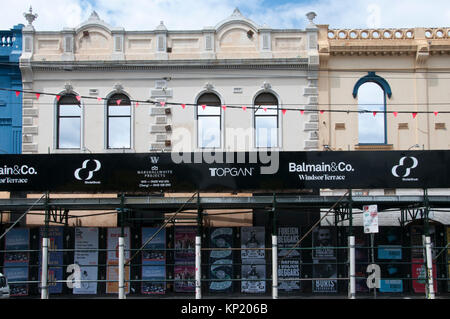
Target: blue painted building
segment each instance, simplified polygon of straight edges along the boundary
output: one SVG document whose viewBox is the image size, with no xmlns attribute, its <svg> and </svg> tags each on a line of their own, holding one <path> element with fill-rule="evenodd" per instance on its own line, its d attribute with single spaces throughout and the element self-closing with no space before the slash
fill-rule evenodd
<svg viewBox="0 0 450 319">
<path fill-rule="evenodd" d="M 16 90 L 22 90 L 22 81 L 21 72 L 19 66 L 19 61 L 22 51 L 22 32 L 23 24 L 15 25 L 11 30 L 0 30 L 0 123 L 0 154 L 17 154 L 21 153 L 22 141 L 22 94 L 16 96 Z"/>
</svg>

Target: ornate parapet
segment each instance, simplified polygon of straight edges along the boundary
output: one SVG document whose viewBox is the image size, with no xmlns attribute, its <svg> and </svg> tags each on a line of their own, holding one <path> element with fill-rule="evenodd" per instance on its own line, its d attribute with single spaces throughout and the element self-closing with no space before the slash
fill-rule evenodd
<svg viewBox="0 0 450 319">
<path fill-rule="evenodd" d="M 319 43 L 319 51 L 322 57 L 328 54 L 333 56 L 340 55 L 348 55 L 352 56 L 371 55 L 378 56 L 393 55 L 397 56 L 406 55 L 416 56 L 417 64 L 423 64 L 429 55 L 446 54 L 450 54 L 450 28 L 405 28 L 397 29 L 393 28 L 373 29 L 328 29 L 327 26 L 320 26 L 321 28 Z"/>
</svg>

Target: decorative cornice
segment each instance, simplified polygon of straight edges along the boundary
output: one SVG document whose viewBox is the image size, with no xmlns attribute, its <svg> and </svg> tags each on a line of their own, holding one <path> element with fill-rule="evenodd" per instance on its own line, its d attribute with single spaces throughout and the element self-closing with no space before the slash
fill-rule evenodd
<svg viewBox="0 0 450 319">
<path fill-rule="evenodd" d="M 31 62 L 32 69 L 59 71 L 68 71 L 88 69 L 91 70 L 106 70 L 110 69 L 137 70 L 179 69 L 286 69 L 309 70 L 308 59 L 233 59 L 228 60 L 182 60 L 162 61 L 158 60 L 152 61 L 113 61 L 109 62 L 103 61 L 35 61 Z"/>
</svg>

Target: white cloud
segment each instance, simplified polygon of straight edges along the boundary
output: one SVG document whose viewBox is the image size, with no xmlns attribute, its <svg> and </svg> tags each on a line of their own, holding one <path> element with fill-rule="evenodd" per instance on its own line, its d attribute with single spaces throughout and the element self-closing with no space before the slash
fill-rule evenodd
<svg viewBox="0 0 450 319">
<path fill-rule="evenodd" d="M 448 0 L 368 0 L 321 0 L 304 2 L 299 1 L 278 5 L 276 1 L 271 7 L 261 0 L 77 0 L 15 0 L 8 5 L 8 12 L 3 14 L 0 23 L 0 29 L 8 29 L 19 23 L 26 24 L 23 14 L 32 5 L 34 12 L 38 13 L 38 19 L 33 23 L 37 31 L 54 31 L 61 30 L 65 27 L 75 27 L 88 18 L 94 8 L 99 14 L 101 19 L 113 26 L 120 26 L 128 30 L 152 30 L 163 20 L 168 30 L 201 29 L 206 26 L 213 26 L 232 14 L 235 7 L 239 7 L 242 13 L 259 25 L 266 24 L 273 28 L 298 28 L 302 29 L 307 25 L 306 12 L 315 11 L 318 15 L 315 22 L 319 24 L 329 24 L 331 28 L 365 28 L 373 26 L 388 27 L 428 27 L 447 26 L 450 16 L 450 11 L 448 7 Z"/>
</svg>

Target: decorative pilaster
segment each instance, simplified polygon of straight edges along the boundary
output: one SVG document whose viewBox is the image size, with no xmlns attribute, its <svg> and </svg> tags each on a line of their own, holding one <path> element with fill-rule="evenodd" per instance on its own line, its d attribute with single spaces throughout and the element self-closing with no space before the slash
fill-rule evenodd
<svg viewBox="0 0 450 319">
<path fill-rule="evenodd" d="M 150 128 L 149 126 L 150 140 L 149 151 L 156 152 L 170 151 L 172 146 L 171 144 L 172 122 L 172 110 L 171 106 L 165 105 L 166 100 L 172 97 L 172 89 L 168 88 L 168 80 L 160 80 L 155 82 L 155 88 L 151 92 L 151 99 L 160 102 L 154 105 L 150 106 Z"/>
<path fill-rule="evenodd" d="M 304 131 L 309 134 L 304 146 L 305 150 L 319 150 L 319 118 L 317 110 L 318 110 L 318 74 L 319 62 L 318 43 L 317 45 L 318 37 L 318 29 L 313 21 L 316 16 L 315 12 L 310 12 L 306 15 L 309 21 L 309 24 L 306 29 L 307 37 L 308 67 L 308 87 L 304 88 L 303 95 L 309 99 L 305 109 L 308 111 L 304 113 L 308 116 L 308 120 L 305 123 Z M 312 110 L 314 112 L 307 112 Z"/>
<path fill-rule="evenodd" d="M 29 153 L 37 153 L 38 149 L 37 144 L 37 135 L 38 129 L 37 125 L 38 113 L 38 108 L 34 105 L 34 101 L 36 98 L 34 94 L 24 93 L 22 96 L 22 153 L 26 154 Z M 23 14 L 29 24 L 22 29 L 23 44 L 22 45 L 23 50 L 19 62 L 22 75 L 22 87 L 24 91 L 33 91 L 33 72 L 31 62 L 34 51 L 34 38 L 35 30 L 32 24 L 38 15 L 33 13 L 31 6 L 28 12 Z"/>
</svg>

